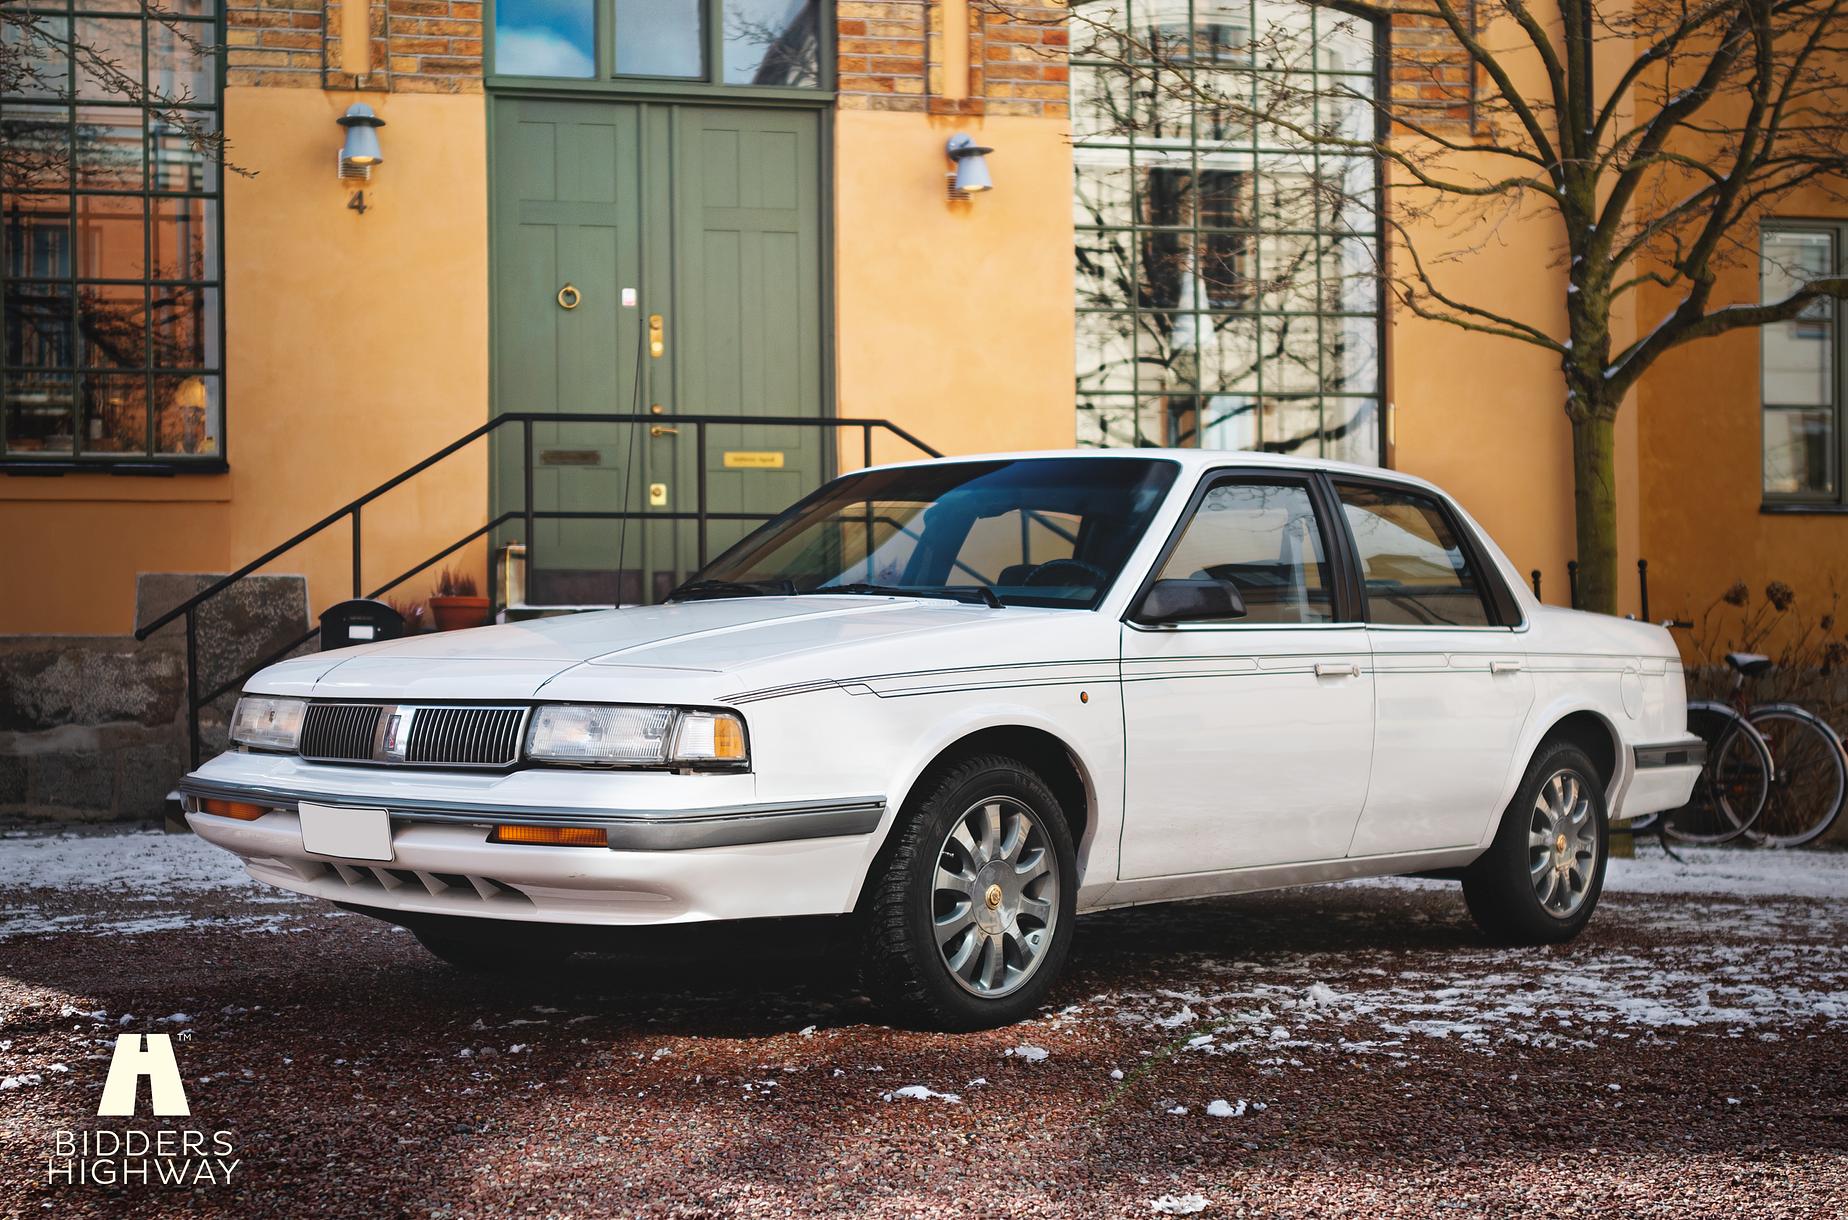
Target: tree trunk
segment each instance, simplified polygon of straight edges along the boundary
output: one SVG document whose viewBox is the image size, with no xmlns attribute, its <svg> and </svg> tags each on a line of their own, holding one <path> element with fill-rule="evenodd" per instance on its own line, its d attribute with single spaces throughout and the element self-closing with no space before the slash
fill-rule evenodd
<svg viewBox="0 0 1848 1220">
<path fill-rule="evenodd" d="M 1614 414 L 1594 409 L 1585 417 L 1572 419 L 1574 487 L 1578 573 L 1578 608 L 1610 614 L 1617 613 L 1617 536 L 1614 453 Z"/>
</svg>

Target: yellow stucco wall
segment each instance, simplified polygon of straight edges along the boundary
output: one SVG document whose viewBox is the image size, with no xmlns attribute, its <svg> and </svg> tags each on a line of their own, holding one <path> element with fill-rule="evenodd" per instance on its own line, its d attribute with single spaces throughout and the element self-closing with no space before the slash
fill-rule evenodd
<svg viewBox="0 0 1848 1220">
<path fill-rule="evenodd" d="M 835 118 L 835 235 L 837 409 L 841 415 L 889 418 L 948 454 L 1068 446 L 1074 442 L 1072 166 L 1067 123 L 1059 118 L 955 118 L 844 109 Z M 944 141 L 960 130 L 997 149 L 989 159 L 996 189 L 962 203 L 946 201 Z M 876 461 L 918 456 L 903 443 L 882 439 L 875 447 Z"/>
<path fill-rule="evenodd" d="M 486 419 L 487 409 L 487 280 L 485 122 L 481 95 L 368 95 L 388 125 L 381 133 L 387 160 L 366 190 L 370 209 L 362 216 L 346 207 L 350 187 L 335 180 L 336 118 L 354 98 L 310 89 L 230 88 L 224 97 L 230 159 L 254 176 L 228 175 L 225 203 L 227 475 L 150 479 L 88 474 L 0 480 L 0 527 L 7 571 L 32 574 L 27 597 L 0 599 L 0 633 L 121 633 L 132 629 L 137 572 L 226 570 L 253 557 Z M 486 446 L 478 444 L 378 503 L 365 517 L 367 582 L 383 581 L 482 522 L 486 510 Z M 270 571 L 306 573 L 315 611 L 350 594 L 349 531 L 340 528 L 324 541 L 278 561 Z M 428 592 L 421 577 L 402 590 L 406 597 Z M 468 559 L 482 580 L 484 557 L 478 548 Z"/>
</svg>

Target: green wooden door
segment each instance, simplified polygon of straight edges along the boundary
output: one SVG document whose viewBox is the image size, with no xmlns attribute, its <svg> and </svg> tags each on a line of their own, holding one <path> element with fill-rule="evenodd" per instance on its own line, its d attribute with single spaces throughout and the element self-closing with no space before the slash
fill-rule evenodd
<svg viewBox="0 0 1848 1220">
<path fill-rule="evenodd" d="M 707 507 L 714 512 L 773 512 L 824 478 L 828 451 L 818 431 L 744 423 L 763 416 L 820 417 L 824 408 L 818 113 L 619 101 L 567 101 L 497 97 L 493 109 L 493 381 L 495 410 L 599 414 L 722 414 L 742 421 L 706 429 Z M 697 429 L 664 417 L 658 424 L 535 424 L 531 478 L 538 512 L 643 511 L 655 520 L 541 519 L 533 530 L 527 601 L 546 604 L 655 600 L 699 565 Z M 495 514 L 523 507 L 527 474 L 522 430 L 508 425 L 495 433 L 491 495 Z M 715 555 L 749 525 L 719 520 L 707 523 L 707 555 Z M 519 521 L 497 530 L 497 541 L 525 538 Z"/>
</svg>

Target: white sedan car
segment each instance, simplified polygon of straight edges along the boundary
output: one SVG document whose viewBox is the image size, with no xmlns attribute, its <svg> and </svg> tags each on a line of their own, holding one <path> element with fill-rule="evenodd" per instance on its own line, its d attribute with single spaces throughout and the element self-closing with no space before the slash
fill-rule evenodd
<svg viewBox="0 0 1848 1220">
<path fill-rule="evenodd" d="M 1412 871 L 1459 877 L 1471 912 L 1488 935 L 1512 943 L 1561 942 L 1584 927 L 1601 893 L 1608 821 L 1683 804 L 1700 770 L 1703 745 L 1685 731 L 1684 671 L 1661 628 L 1537 604 L 1509 562 L 1455 503 L 1427 482 L 1374 469 L 1245 453 L 1135 450 L 950 459 L 869 469 L 836 480 L 740 541 L 663 604 L 424 636 L 291 659 L 256 674 L 234 713 L 232 748 L 183 781 L 190 825 L 264 881 L 402 924 L 449 962 L 484 969 L 552 963 L 585 943 L 583 927 L 828 915 L 857 918 L 868 985 L 909 1019 L 955 1029 L 1006 1023 L 1035 1011 L 1060 974 L 1084 911 Z"/>
</svg>

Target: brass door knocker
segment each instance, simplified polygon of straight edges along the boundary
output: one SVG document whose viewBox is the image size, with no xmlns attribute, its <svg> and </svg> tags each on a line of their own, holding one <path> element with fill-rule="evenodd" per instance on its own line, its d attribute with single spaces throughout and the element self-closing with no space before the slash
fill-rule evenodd
<svg viewBox="0 0 1848 1220">
<path fill-rule="evenodd" d="M 573 310 L 581 303 L 582 297 L 581 291 L 568 281 L 559 291 L 556 298 L 559 306 L 566 310 Z"/>
</svg>

